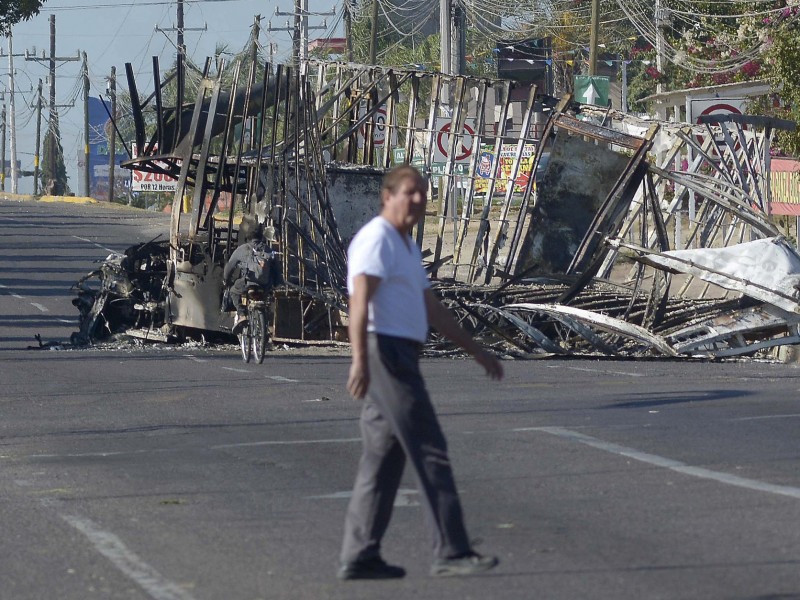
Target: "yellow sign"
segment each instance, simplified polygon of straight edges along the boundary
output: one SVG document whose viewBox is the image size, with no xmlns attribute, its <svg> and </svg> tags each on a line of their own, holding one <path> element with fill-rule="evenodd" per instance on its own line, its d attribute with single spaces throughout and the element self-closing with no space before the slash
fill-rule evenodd
<svg viewBox="0 0 800 600">
<path fill-rule="evenodd" d="M 493 170 L 496 177 L 494 193 L 506 193 L 517 158 L 516 146 L 501 150 L 498 161 L 493 145 L 482 146 L 481 152 L 476 169 L 474 188 L 476 192 L 487 192 L 489 185 L 489 180 L 492 176 Z M 514 184 L 514 192 L 520 192 L 524 191 L 532 172 L 536 148 L 534 144 L 526 144 L 523 148 L 519 160 L 519 166 Z"/>
</svg>

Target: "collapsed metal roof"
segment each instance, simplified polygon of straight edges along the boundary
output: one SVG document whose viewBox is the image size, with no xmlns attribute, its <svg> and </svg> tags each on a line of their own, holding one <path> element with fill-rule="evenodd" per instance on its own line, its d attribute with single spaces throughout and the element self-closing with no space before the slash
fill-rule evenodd
<svg viewBox="0 0 800 600">
<path fill-rule="evenodd" d="M 275 336 L 300 340 L 341 339 L 346 326 L 346 245 L 353 232 L 375 211 L 381 174 L 395 163 L 415 163 L 429 181 L 429 217 L 418 224 L 413 236 L 423 250 L 435 290 L 474 334 L 508 355 L 547 354 L 637 356 L 732 356 L 800 341 L 798 291 L 800 257 L 769 220 L 769 148 L 775 130 L 795 126 L 787 121 L 741 116 L 707 118 L 702 125 L 658 122 L 537 94 L 535 87 L 522 93 L 514 82 L 331 62 L 304 62 L 299 68 L 266 64 L 242 74 L 237 66 L 230 79 L 210 75 L 207 61 L 196 103 L 175 108 L 162 107 L 158 64 L 154 59 L 156 93 L 144 102 L 134 101 L 137 145 L 146 151 L 125 166 L 177 176 L 168 253 L 162 293 L 153 295 L 149 329 L 193 328 L 224 332 L 229 325 L 219 311 L 221 269 L 237 242 L 237 217 L 252 217 L 276 228 L 287 286 L 279 294 Z M 148 114 L 156 126 L 149 140 L 144 131 Z M 431 348 L 448 349 L 447 342 L 434 336 Z M 136 100 L 136 83 L 129 68 L 129 87 Z M 230 199 L 230 209 L 220 210 L 222 197 Z"/>
</svg>

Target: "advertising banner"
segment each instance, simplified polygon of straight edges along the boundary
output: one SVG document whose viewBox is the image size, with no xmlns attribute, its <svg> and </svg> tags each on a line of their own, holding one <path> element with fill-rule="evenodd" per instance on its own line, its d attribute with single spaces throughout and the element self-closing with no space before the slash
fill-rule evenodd
<svg viewBox="0 0 800 600">
<path fill-rule="evenodd" d="M 90 190 L 86 191 L 87 195 L 99 199 L 104 199 L 108 197 L 109 154 L 109 135 L 115 135 L 113 127 L 102 101 L 98 98 L 89 97 L 88 101 L 89 113 L 89 180 Z M 126 170 L 120 168 L 115 170 L 115 196 L 121 197 L 127 194 L 128 174 Z M 115 163 L 118 167 L 120 163 L 128 158 L 121 144 L 117 139 L 115 158 Z M 78 165 L 81 170 L 85 167 L 83 149 L 79 149 Z"/>
<path fill-rule="evenodd" d="M 174 193 L 177 189 L 177 179 L 163 174 L 136 170 L 132 170 L 131 190 L 135 192 L 165 192 Z M 132 144 L 132 154 L 134 158 L 138 156 L 138 151 L 136 144 Z"/>
<path fill-rule="evenodd" d="M 502 149 L 498 158 L 493 145 L 486 145 L 481 147 L 481 152 L 476 170 L 476 175 L 474 187 L 476 192 L 487 192 L 489 184 L 493 171 L 497 179 L 494 189 L 495 193 L 506 193 L 510 180 L 516 158 L 516 146 Z M 522 150 L 517 176 L 514 182 L 514 192 L 522 192 L 527 184 L 533 165 L 536 150 L 536 146 L 532 144 L 525 144 Z"/>
</svg>

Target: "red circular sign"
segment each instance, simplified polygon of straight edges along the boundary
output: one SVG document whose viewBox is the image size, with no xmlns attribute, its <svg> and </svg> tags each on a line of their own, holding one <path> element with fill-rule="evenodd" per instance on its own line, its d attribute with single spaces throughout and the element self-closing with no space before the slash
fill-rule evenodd
<svg viewBox="0 0 800 600">
<path fill-rule="evenodd" d="M 373 115 L 373 146 L 381 146 L 385 144 L 386 130 L 386 124 L 387 118 L 386 109 L 382 108 L 378 108 L 376 112 Z M 363 124 L 360 129 L 360 132 L 363 137 L 366 137 L 366 124 Z"/>
<path fill-rule="evenodd" d="M 461 149 L 457 154 L 455 160 L 459 161 L 464 159 L 471 155 L 472 151 L 472 138 L 475 132 L 469 125 L 465 123 L 464 128 L 465 135 L 462 138 Z M 447 157 L 449 148 L 449 134 L 451 127 L 451 123 L 446 123 L 441 128 L 437 135 L 436 142 L 439 150 L 443 156 Z M 469 139 L 469 144 L 463 144 L 466 139 Z"/>
<path fill-rule="evenodd" d="M 721 103 L 710 106 L 704 110 L 701 114 L 701 116 L 705 115 L 718 114 L 741 114 L 741 111 L 736 107 L 729 104 Z"/>
</svg>

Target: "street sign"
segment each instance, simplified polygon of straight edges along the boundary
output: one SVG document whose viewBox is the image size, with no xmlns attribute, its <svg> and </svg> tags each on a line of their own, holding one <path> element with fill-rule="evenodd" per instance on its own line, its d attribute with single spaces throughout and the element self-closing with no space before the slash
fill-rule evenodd
<svg viewBox="0 0 800 600">
<path fill-rule="evenodd" d="M 610 85 L 608 76 L 598 76 L 576 75 L 574 78 L 574 97 L 576 101 L 585 104 L 591 104 L 605 107 L 608 105 Z"/>
<path fill-rule="evenodd" d="M 401 165 L 405 163 L 406 152 L 404 147 L 396 147 L 392 149 L 392 158 L 394 166 Z M 410 164 L 414 166 L 419 167 L 424 165 L 424 158 L 421 151 L 417 148 L 415 148 L 413 154 Z"/>
<path fill-rule="evenodd" d="M 746 106 L 747 98 L 724 98 L 702 99 L 690 99 L 691 114 L 687 120 L 693 123 L 697 123 L 699 116 L 706 115 L 743 114 Z"/>
<path fill-rule="evenodd" d="M 385 108 L 378 108 L 372 116 L 373 125 L 372 130 L 373 146 L 376 148 L 383 148 L 386 144 L 387 130 L 389 129 L 387 125 L 387 113 Z M 367 125 L 365 122 L 358 130 L 358 147 L 363 148 L 366 135 Z M 392 139 L 392 143 L 397 143 L 397 132 L 394 128 L 391 135 Z M 366 111 L 365 104 L 361 110 Z"/>
<path fill-rule="evenodd" d="M 700 99 L 691 99 L 689 104 L 691 112 L 687 119 L 689 122 L 698 123 L 700 116 L 713 115 L 743 114 L 746 108 L 747 98 L 724 98 Z M 715 134 L 715 143 L 720 147 L 726 144 L 723 133 L 719 132 Z M 697 142 L 702 144 L 704 139 L 702 135 L 696 135 Z M 736 143 L 738 146 L 738 139 Z"/>
<path fill-rule="evenodd" d="M 436 119 L 434 127 L 434 139 L 433 148 L 434 154 L 433 158 L 434 162 L 446 162 L 448 158 L 450 143 L 450 139 L 451 119 L 441 117 Z M 465 123 L 460 138 L 457 142 L 455 151 L 454 162 L 458 163 L 469 162 L 472 152 L 473 142 L 475 134 L 475 124 L 474 119 L 468 119 Z"/>
</svg>

